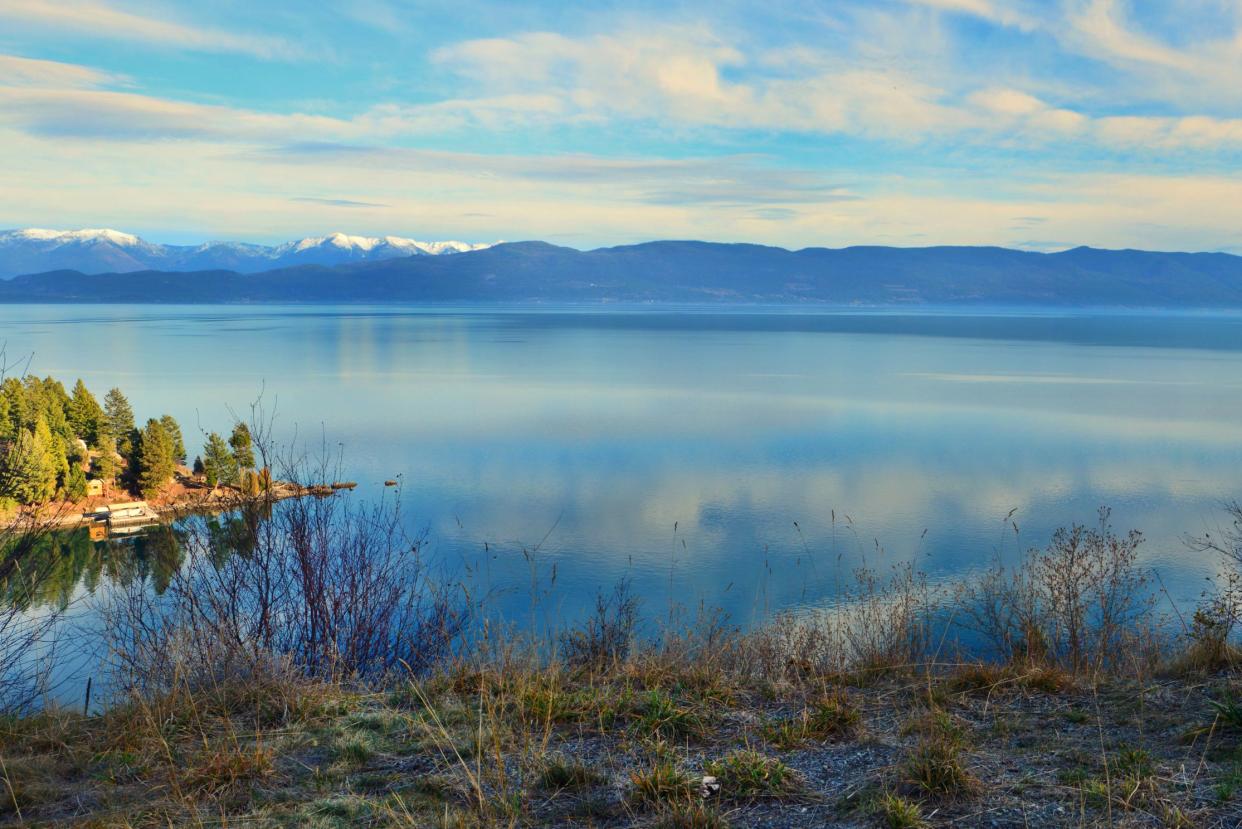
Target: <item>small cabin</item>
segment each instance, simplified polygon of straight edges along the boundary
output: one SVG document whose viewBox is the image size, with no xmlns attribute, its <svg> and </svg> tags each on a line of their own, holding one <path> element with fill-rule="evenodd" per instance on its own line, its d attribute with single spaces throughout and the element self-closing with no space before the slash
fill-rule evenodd
<svg viewBox="0 0 1242 829">
<path fill-rule="evenodd" d="M 88 479 L 87 482 L 86 491 L 88 496 L 95 497 L 99 496 L 103 494 L 103 481 L 99 479 Z"/>
</svg>

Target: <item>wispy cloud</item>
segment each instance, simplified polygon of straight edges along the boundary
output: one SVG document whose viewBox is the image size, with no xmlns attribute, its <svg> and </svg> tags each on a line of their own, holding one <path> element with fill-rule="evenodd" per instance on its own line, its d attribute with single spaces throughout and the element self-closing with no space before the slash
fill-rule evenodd
<svg viewBox="0 0 1242 829">
<path fill-rule="evenodd" d="M 727 131 L 755 130 L 847 135 L 903 143 L 931 140 L 1033 146 L 1085 143 L 1135 153 L 1172 149 L 1235 150 L 1242 148 L 1242 118 L 1201 115 L 1093 114 L 1050 103 L 1024 90 L 1008 87 L 985 87 L 962 93 L 937 88 L 896 72 L 838 68 L 808 60 L 785 65 L 778 75 L 757 71 L 749 81 L 728 80 L 726 70 L 747 66 L 740 51 L 700 32 L 698 41 L 669 35 L 566 37 L 539 32 L 506 40 L 471 41 L 435 55 L 436 60 L 499 94 L 421 104 L 378 103 L 350 118 L 299 112 L 271 112 L 177 100 L 110 88 L 125 80 L 87 67 L 0 55 L 0 123 L 40 136 L 105 140 L 212 140 L 225 143 L 301 144 L 303 152 L 370 152 L 370 146 L 470 129 L 499 133 L 568 124 L 597 125 L 628 121 Z M 732 197 L 726 180 L 723 197 L 711 187 L 652 195 L 653 201 L 718 200 Z M 769 199 L 756 189 L 756 200 L 785 200 L 790 186 L 777 182 Z M 836 198 L 841 194 L 819 191 L 820 198 Z"/>
<path fill-rule="evenodd" d="M 172 100 L 135 93 L 96 89 L 0 87 L 0 123 L 38 136 L 120 141 L 147 140 L 212 139 L 228 143 L 281 140 L 293 135 L 320 136 L 358 136 L 364 127 L 358 123 L 317 115 L 265 113 L 245 109 Z"/>
<path fill-rule="evenodd" d="M 899 70 L 855 66 L 846 60 L 824 61 L 821 56 L 795 55 L 773 72 L 757 59 L 706 28 L 666 28 L 573 38 L 551 32 L 531 32 L 510 37 L 468 41 L 435 51 L 430 59 L 489 93 L 478 98 L 461 98 L 435 105 L 482 124 L 506 116 L 523 123 L 536 118 L 584 123 L 613 119 L 642 119 L 698 126 L 813 132 L 877 132 L 893 137 L 922 134 L 951 122 L 953 112 L 942 103 L 943 91 Z M 427 109 L 414 109 L 410 115 L 424 115 Z"/>
<path fill-rule="evenodd" d="M 1196 68 L 1196 60 L 1189 54 L 1160 43 L 1129 28 L 1126 22 L 1122 5 L 1115 0 L 1087 0 L 1078 4 L 1078 8 L 1072 10 L 1068 18 L 1069 30 L 1087 41 L 1093 55 L 1105 59 L 1156 65 L 1164 68 L 1192 71 Z"/>
<path fill-rule="evenodd" d="M 344 21 L 333 11 L 274 0 L 239 13 L 239 6 L 189 8 L 162 0 L 0 0 L 0 32 L 13 55 L 0 55 L 0 171 L 9 223 L 177 225 L 232 236 L 239 229 L 278 237 L 324 224 L 411 235 L 629 241 L 660 235 L 770 241 L 782 244 L 983 242 L 1042 248 L 1058 242 L 1200 248 L 1242 247 L 1242 185 L 1233 175 L 1242 152 L 1242 8 L 1222 0 L 1183 0 L 1196 25 L 1181 25 L 1172 10 L 1130 0 L 854 0 L 771 9 L 745 3 L 687 6 L 677 12 L 583 8 L 567 22 L 561 9 L 525 7 L 485 16 L 488 0 L 468 0 L 487 24 L 467 22 L 455 4 L 372 0 Z M 254 83 L 235 57 L 298 58 L 297 35 L 331 45 L 340 62 L 269 68 Z M 125 41 L 170 51 L 227 54 L 210 60 L 176 61 L 146 48 L 123 54 L 107 41 Z M 62 34 L 84 65 L 38 59 L 62 55 Z M 89 189 L 64 172 L 90 170 Z"/>
<path fill-rule="evenodd" d="M 359 201 L 337 198 L 295 197 L 290 200 L 299 203 L 316 204 L 331 207 L 368 208 L 383 208 L 390 207 L 391 205 L 374 202 Z"/>
<path fill-rule="evenodd" d="M 1099 96 L 1090 96 L 1083 107 L 1051 104 L 1029 92 L 1013 87 L 942 88 L 899 68 L 878 69 L 819 54 L 788 54 L 776 73 L 738 47 L 702 29 L 590 36 L 576 39 L 545 32 L 467 42 L 435 52 L 432 59 L 493 94 L 392 111 L 412 124 L 439 115 L 488 128 L 518 127 L 540 122 L 579 123 L 638 120 L 731 130 L 773 130 L 819 134 L 842 134 L 900 142 L 950 138 L 982 143 L 1087 141 L 1103 147 L 1229 149 L 1242 146 L 1242 120 L 1205 114 L 1179 116 L 1100 112 Z M 1127 41 L 1114 29 L 1111 50 L 1188 65 L 1176 50 L 1140 47 L 1140 41 Z M 981 0 L 926 0 L 933 5 L 1008 19 L 1011 13 Z"/>
<path fill-rule="evenodd" d="M 191 139 L 144 144 L 139 153 L 128 143 L 48 140 L 0 129 L 0 142 L 9 149 L 0 159 L 6 197 L 0 205 L 0 225 L 116 225 L 273 241 L 305 233 L 308 227 L 358 227 L 357 217 L 365 209 L 367 226 L 358 232 L 473 239 L 563 238 L 586 246 L 666 237 L 768 242 L 791 247 L 855 244 L 994 244 L 1039 247 L 1084 244 L 1119 247 L 1214 249 L 1242 246 L 1242 179 L 1234 177 L 1043 174 L 1020 185 L 1010 181 L 999 191 L 991 179 L 947 189 L 938 174 L 860 177 L 854 172 L 770 167 L 772 159 L 748 157 L 685 160 L 648 157 L 624 160 L 578 156 L 516 156 L 387 148 L 245 149 L 224 153 L 216 142 Z M 720 178 L 734 181 L 729 199 L 659 199 L 661 193 L 717 188 Z M 92 170 L 90 188 L 75 186 L 71 199 L 56 177 L 67 167 Z M 788 201 L 767 201 L 777 171 L 789 186 L 802 179 L 828 193 L 788 186 Z M 368 208 L 330 204 L 348 181 L 347 201 L 378 205 Z M 833 187 L 847 186 L 858 198 L 835 198 Z M 1045 217 L 1034 233 L 1023 217 Z"/>
<path fill-rule="evenodd" d="M 157 47 L 209 52 L 240 53 L 266 59 L 288 59 L 300 56 L 300 51 L 281 38 L 232 32 L 173 19 L 130 12 L 100 0 L 0 0 L 0 20 L 8 20 L 10 26 L 22 24 L 60 33 L 71 33 L 81 36 L 138 42 Z"/>
<path fill-rule="evenodd" d="M 91 88 L 111 84 L 128 82 L 125 77 L 84 66 L 54 61 L 28 58 L 15 55 L 0 54 L 0 86 L 59 88 Z"/>
<path fill-rule="evenodd" d="M 811 170 L 774 168 L 763 156 L 737 156 L 683 159 L 622 159 L 580 155 L 500 155 L 331 144 L 302 143 L 255 152 L 253 159 L 260 163 L 308 165 L 336 165 L 342 168 L 375 171 L 388 170 L 410 175 L 433 171 L 460 176 L 465 183 L 501 179 L 542 188 L 558 186 L 606 188 L 595 192 L 632 203 L 688 207 L 708 204 L 742 206 L 779 204 L 807 205 L 856 200 L 861 197 L 845 186 Z"/>
<path fill-rule="evenodd" d="M 1035 17 L 1021 9 L 1009 0 L 906 0 L 911 4 L 953 13 L 967 14 L 1005 26 L 1011 26 L 1028 31 L 1038 27 L 1039 23 Z"/>
</svg>

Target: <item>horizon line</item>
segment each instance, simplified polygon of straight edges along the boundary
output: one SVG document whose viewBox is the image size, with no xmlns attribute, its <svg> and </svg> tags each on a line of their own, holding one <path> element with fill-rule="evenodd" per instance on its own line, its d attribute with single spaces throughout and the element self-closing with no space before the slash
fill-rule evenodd
<svg viewBox="0 0 1242 829">
<path fill-rule="evenodd" d="M 1203 254 L 1218 254 L 1242 258 L 1242 252 L 1219 247 L 1194 250 L 1129 247 L 1106 247 L 1085 243 L 1038 247 L 1012 246 L 1000 244 L 891 244 L 860 242 L 835 246 L 825 245 L 810 245 L 795 247 L 751 241 L 680 237 L 655 237 L 633 242 L 623 242 L 582 247 L 550 241 L 546 238 L 504 239 L 487 242 L 468 241 L 463 236 L 431 235 L 410 236 L 398 233 L 353 233 L 339 230 L 262 242 L 216 237 L 197 242 L 164 242 L 136 233 L 103 226 L 62 229 L 28 226 L 0 228 L 0 234 L 39 230 L 56 233 L 107 232 L 134 237 L 143 242 L 168 247 L 194 247 L 218 244 L 244 244 L 265 247 L 273 247 L 313 239 L 329 239 L 335 236 L 380 240 L 394 238 L 430 244 L 454 242 L 475 245 L 485 245 L 484 250 L 504 245 L 545 244 L 582 253 L 655 244 L 673 244 L 680 243 L 756 247 L 796 253 L 813 250 L 839 251 L 863 248 L 899 250 L 956 249 L 987 249 L 1046 255 L 1052 255 L 1078 250 L 1093 250 L 1122 253 L 1129 252 L 1196 255 Z M 463 251 L 455 254 L 476 253 L 482 251 Z"/>
</svg>

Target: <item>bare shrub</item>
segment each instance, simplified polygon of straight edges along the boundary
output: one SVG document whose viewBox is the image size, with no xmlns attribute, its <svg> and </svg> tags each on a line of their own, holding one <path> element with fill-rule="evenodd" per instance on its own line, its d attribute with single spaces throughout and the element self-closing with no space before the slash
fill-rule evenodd
<svg viewBox="0 0 1242 829">
<path fill-rule="evenodd" d="M 19 713 L 30 710 L 45 689 L 55 654 L 55 635 L 62 610 L 56 605 L 42 605 L 37 599 L 54 574 L 58 562 L 54 556 L 40 554 L 52 531 L 48 523 L 33 515 L 23 514 L 12 519 L 7 526 L 0 527 L 0 714 Z"/>
<path fill-rule="evenodd" d="M 1143 537 L 1136 530 L 1120 537 L 1111 530 L 1108 509 L 1101 509 L 1098 527 L 1093 529 L 1078 525 L 1057 530 L 1048 548 L 1034 560 L 1033 579 L 1045 618 L 1045 633 L 1055 654 L 1077 671 L 1114 665 L 1140 618 L 1150 613 L 1152 606 L 1147 576 L 1136 567 L 1137 551 Z"/>
<path fill-rule="evenodd" d="M 853 584 L 839 595 L 834 609 L 777 615 L 772 621 L 746 637 L 731 658 L 735 670 L 762 675 L 772 680 L 801 678 L 857 672 L 860 678 L 923 664 L 931 654 L 943 625 L 944 595 L 927 583 L 927 578 L 908 562 L 895 566 L 887 579 L 871 568 L 856 569 Z"/>
<path fill-rule="evenodd" d="M 832 615 L 824 612 L 810 615 L 789 613 L 778 614 L 771 621 L 745 636 L 740 646 L 734 650 L 731 666 L 737 674 L 767 677 L 770 681 L 793 680 L 809 675 L 824 675 L 840 673 L 846 669 L 845 649 L 839 627 Z"/>
<path fill-rule="evenodd" d="M 625 660 L 629 655 L 638 621 L 639 601 L 631 592 L 629 579 L 622 579 L 615 587 L 611 595 L 607 596 L 602 592 L 597 593 L 594 611 L 580 626 L 559 636 L 560 654 L 567 664 L 573 667 L 602 667 Z"/>
<path fill-rule="evenodd" d="M 856 586 L 846 597 L 849 607 L 842 629 L 842 636 L 847 649 L 847 659 L 854 670 L 872 671 L 918 664 L 931 653 L 935 639 L 934 632 L 936 616 L 941 604 L 941 596 L 928 585 L 925 575 L 917 571 L 911 562 L 895 566 L 888 580 L 881 580 L 875 570 L 861 569 L 856 572 Z"/>
<path fill-rule="evenodd" d="M 1132 647 L 1152 639 L 1154 598 L 1147 573 L 1138 566 L 1138 552 L 1143 536 L 1135 530 L 1120 536 L 1111 528 L 1109 510 L 1101 509 L 1096 527 L 1077 525 L 1057 530 L 1045 550 L 1029 550 L 1019 566 L 1010 571 L 998 562 L 979 579 L 957 586 L 958 617 L 963 625 L 976 631 L 1003 657 L 1031 663 L 1054 663 L 1078 674 L 1123 668 L 1122 660 L 1145 653 Z"/>
<path fill-rule="evenodd" d="M 174 677 L 193 685 L 266 674 L 283 665 L 303 675 L 328 682 L 379 678 L 392 670 L 422 672 L 446 657 L 466 622 L 466 607 L 453 590 L 432 576 L 422 557 L 421 539 L 406 536 L 398 499 L 385 498 L 369 505 L 358 505 L 344 495 L 294 498 L 276 503 L 266 490 L 246 508 L 224 520 L 198 517 L 184 522 L 174 534 L 183 561 L 160 596 L 141 583 L 119 591 L 103 609 L 121 687 L 149 690 L 164 689 Z M 332 467 L 291 461 L 282 463 L 281 479 L 299 484 L 328 480 Z M 274 458 L 265 443 L 256 439 L 265 460 Z"/>
<path fill-rule="evenodd" d="M 1056 531 L 1046 548 L 1029 550 L 1015 568 L 998 561 L 981 575 L 947 587 L 934 586 L 911 564 L 897 565 L 886 579 L 868 567 L 856 570 L 854 582 L 838 596 L 835 608 L 779 616 L 746 637 L 732 658 L 734 670 L 759 674 L 774 680 L 852 673 L 857 679 L 903 669 L 943 669 L 947 655 L 1021 662 L 1033 668 L 1055 668 L 1079 675 L 1109 671 L 1142 672 L 1154 667 L 1164 642 L 1158 632 L 1148 574 L 1137 564 L 1141 533 L 1116 534 L 1111 528 L 1108 509 L 1102 509 L 1096 527 L 1076 525 Z"/>
<path fill-rule="evenodd" d="M 54 555 L 40 555 L 59 517 L 59 513 L 44 514 L 15 505 L 14 483 L 3 474 L 5 464 L 0 464 L 0 715 L 30 710 L 45 689 L 55 653 L 54 637 L 61 615 L 60 608 L 55 606 L 36 607 L 35 599 L 52 579 L 59 563 Z M 9 361 L 5 343 L 0 342 L 0 383 L 17 365 Z"/>
<path fill-rule="evenodd" d="M 998 559 L 976 579 L 960 582 L 955 588 L 959 625 L 980 636 L 983 645 L 992 655 L 1023 662 L 1040 663 L 1047 657 L 1047 643 L 1041 627 L 1037 593 L 1032 581 L 1032 571 L 1028 565 L 1009 569 Z"/>
<path fill-rule="evenodd" d="M 1212 615 L 1228 623 L 1231 632 L 1242 620 L 1242 503 L 1235 501 L 1224 506 L 1229 521 L 1215 532 L 1187 539 L 1188 546 L 1194 551 L 1212 553 L 1218 556 L 1223 568 L 1219 575 L 1220 584 L 1214 591 L 1205 597 L 1205 602 L 1210 606 Z"/>
</svg>

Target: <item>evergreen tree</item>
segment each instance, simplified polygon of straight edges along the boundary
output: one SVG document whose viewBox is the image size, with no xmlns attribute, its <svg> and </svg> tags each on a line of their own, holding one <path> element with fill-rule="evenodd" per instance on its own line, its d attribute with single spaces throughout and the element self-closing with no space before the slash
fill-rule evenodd
<svg viewBox="0 0 1242 829">
<path fill-rule="evenodd" d="M 217 433 L 213 432 L 208 435 L 203 454 L 203 465 L 208 485 L 214 488 L 220 484 L 229 485 L 236 485 L 238 478 L 238 464 L 227 442 Z"/>
<path fill-rule="evenodd" d="M 13 412 L 14 403 L 6 391 L 6 386 L 0 383 L 0 440 L 11 440 L 16 436 L 17 426 Z"/>
<path fill-rule="evenodd" d="M 41 416 L 37 418 L 33 432 L 32 450 L 38 457 L 39 474 L 37 488 L 37 497 L 30 503 L 40 503 L 48 501 L 55 497 L 58 488 L 62 486 L 69 471 L 69 465 L 65 448 L 61 443 L 58 435 L 54 434 L 44 418 Z"/>
<path fill-rule="evenodd" d="M 77 436 L 69 421 L 69 415 L 71 404 L 71 397 L 65 390 L 64 385 L 50 376 L 40 381 L 36 379 L 38 407 L 38 411 L 45 419 L 59 446 L 67 447 L 72 444 Z"/>
<path fill-rule="evenodd" d="M 78 379 L 73 389 L 68 412 L 68 422 L 75 435 L 92 447 L 98 446 L 99 434 L 105 418 L 104 411 L 82 380 Z"/>
<path fill-rule="evenodd" d="M 30 386 L 17 378 L 7 378 L 0 386 L 0 394 L 7 400 L 8 416 L 10 427 L 9 437 L 16 438 L 22 429 L 32 429 L 37 411 Z"/>
<path fill-rule="evenodd" d="M 205 474 L 205 469 L 202 457 L 200 456 L 196 456 L 192 468 L 192 473 L 195 475 L 200 476 Z"/>
<path fill-rule="evenodd" d="M 172 478 L 175 470 L 174 445 L 171 437 L 159 420 L 150 419 L 141 433 L 140 449 L 138 453 L 137 478 L 138 486 L 144 497 L 151 498 L 157 495 Z"/>
<path fill-rule="evenodd" d="M 183 439 L 181 428 L 177 422 L 171 415 L 166 414 L 161 417 L 160 422 L 169 436 L 173 444 L 174 459 L 179 464 L 184 464 L 187 456 L 186 449 Z"/>
<path fill-rule="evenodd" d="M 65 479 L 64 489 L 66 498 L 73 501 L 79 501 L 85 498 L 87 494 L 87 480 L 85 474 L 79 465 L 73 463 Z"/>
<path fill-rule="evenodd" d="M 49 451 L 50 435 L 45 422 L 40 421 L 41 428 L 34 430 L 20 430 L 16 438 L 0 458 L 0 499 L 13 500 L 20 504 L 37 504 L 49 501 L 55 496 L 57 481 L 57 471 L 54 453 Z"/>
<path fill-rule="evenodd" d="M 236 466 L 241 470 L 249 470 L 254 468 L 255 462 L 251 433 L 245 423 L 237 423 L 229 440 Z"/>
<path fill-rule="evenodd" d="M 39 481 L 43 474 L 41 469 L 40 454 L 34 451 L 32 433 L 26 430 L 20 430 L 14 440 L 0 456 L 0 501 L 11 501 L 21 504 L 34 503 L 38 498 Z"/>
<path fill-rule="evenodd" d="M 128 457 L 132 452 L 134 440 L 135 426 L 133 410 L 123 393 L 117 388 L 113 388 L 107 394 L 104 401 L 104 406 L 106 430 L 117 442 L 118 449 L 123 456 Z"/>
<path fill-rule="evenodd" d="M 94 461 L 94 475 L 102 482 L 105 489 L 110 488 L 120 471 L 120 460 L 116 453 L 115 441 L 107 432 L 101 433 L 99 451 Z"/>
</svg>

